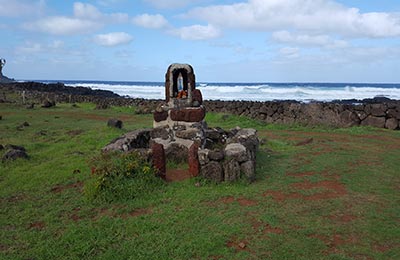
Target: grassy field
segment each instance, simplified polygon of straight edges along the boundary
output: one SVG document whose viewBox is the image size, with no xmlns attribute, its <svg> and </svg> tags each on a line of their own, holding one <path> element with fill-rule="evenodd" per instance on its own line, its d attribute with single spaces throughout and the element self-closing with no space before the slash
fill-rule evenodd
<svg viewBox="0 0 400 260">
<path fill-rule="evenodd" d="M 320 127 L 313 128 L 270 125 L 234 116 L 225 117 L 219 114 L 207 114 L 208 125 L 229 128 L 236 126 L 256 128 L 266 141 L 260 148 L 257 160 L 257 182 L 250 184 L 244 182 L 216 185 L 193 179 L 166 184 L 161 190 L 134 200 L 105 203 L 88 201 L 83 192 L 84 183 L 90 178 L 90 159 L 97 155 L 102 147 L 114 138 L 134 129 L 152 126 L 152 115 L 135 115 L 133 109 L 115 107 L 105 110 L 94 110 L 94 104 L 78 104 L 78 108 L 67 104 L 58 104 L 56 108 L 28 110 L 18 105 L 0 104 L 0 144 L 24 145 L 29 155 L 29 159 L 0 163 L 0 182 L 1 212 L 0 259 L 338 259 L 400 259 L 400 131 L 366 128 L 333 129 Z M 123 130 L 106 127 L 107 118 L 118 117 L 124 121 Z M 25 120 L 30 125 L 17 129 Z"/>
</svg>

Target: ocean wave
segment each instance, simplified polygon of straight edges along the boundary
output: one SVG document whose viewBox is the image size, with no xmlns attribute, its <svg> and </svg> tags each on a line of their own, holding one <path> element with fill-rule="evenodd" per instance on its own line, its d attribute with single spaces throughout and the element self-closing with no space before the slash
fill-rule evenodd
<svg viewBox="0 0 400 260">
<path fill-rule="evenodd" d="M 400 84 L 335 84 L 329 83 L 325 84 L 307 83 L 302 84 L 280 83 L 265 84 L 221 83 L 198 83 L 197 87 L 202 93 L 204 99 L 215 100 L 246 100 L 259 101 L 282 100 L 295 100 L 307 102 L 311 100 L 320 101 L 328 101 L 337 100 L 373 98 L 377 96 L 400 100 Z M 71 86 L 79 86 L 112 91 L 120 95 L 137 98 L 154 99 L 165 99 L 165 90 L 164 83 L 128 82 L 76 82 L 66 82 L 65 84 Z"/>
</svg>

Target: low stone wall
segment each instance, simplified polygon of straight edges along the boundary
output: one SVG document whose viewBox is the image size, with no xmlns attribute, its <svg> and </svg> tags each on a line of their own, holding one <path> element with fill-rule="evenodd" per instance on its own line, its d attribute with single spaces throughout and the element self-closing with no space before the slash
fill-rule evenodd
<svg viewBox="0 0 400 260">
<path fill-rule="evenodd" d="M 347 103 L 341 101 L 337 102 L 322 102 L 302 103 L 294 101 L 280 101 L 262 102 L 240 101 L 203 101 L 207 112 L 213 112 L 226 113 L 245 116 L 268 123 L 312 125 L 323 125 L 336 127 L 367 126 L 399 130 L 400 114 L 400 100 L 378 99 L 357 101 L 353 100 Z M 0 90 L 6 90 L 19 93 L 25 90 L 25 99 L 28 104 L 33 101 L 49 99 L 59 102 L 67 102 L 71 103 L 80 102 L 91 102 L 105 106 L 130 106 L 135 107 L 137 113 L 152 113 L 163 100 L 149 100 L 121 97 L 109 91 L 91 90 L 87 88 L 82 88 L 68 87 L 61 84 L 21 83 L 13 83 L 11 84 L 0 84 Z M 0 92 L 0 103 L 4 98 Z M 357 105 L 351 104 L 359 102 Z"/>
<path fill-rule="evenodd" d="M 208 112 L 213 112 L 226 113 L 245 116 L 268 123 L 289 124 L 314 125 L 323 125 L 336 127 L 369 126 L 392 129 L 392 130 L 399 129 L 400 115 L 400 101 L 395 101 L 387 100 L 382 103 L 377 103 L 373 99 L 359 104 L 327 103 L 322 102 L 308 103 L 301 103 L 293 101 L 254 102 L 246 101 L 205 101 L 204 104 Z"/>
</svg>

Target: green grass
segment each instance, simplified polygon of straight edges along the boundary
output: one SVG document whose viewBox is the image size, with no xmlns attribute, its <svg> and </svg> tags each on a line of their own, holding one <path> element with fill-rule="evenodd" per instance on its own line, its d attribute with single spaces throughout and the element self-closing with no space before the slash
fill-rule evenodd
<svg viewBox="0 0 400 260">
<path fill-rule="evenodd" d="M 0 104 L 0 144 L 25 145 L 30 159 L 0 163 L 0 193 L 1 201 L 0 228 L 0 259 L 400 259 L 400 229 L 398 220 L 400 216 L 400 159 L 400 132 L 360 127 L 344 129 L 316 127 L 269 125 L 242 117 L 208 113 L 206 119 L 210 127 L 220 126 L 227 129 L 237 126 L 256 128 L 260 137 L 267 141 L 260 147 L 257 159 L 257 179 L 255 183 L 212 184 L 196 178 L 167 184 L 158 190 L 131 200 L 105 202 L 88 200 L 83 191 L 84 184 L 91 180 L 91 159 L 99 154 L 100 149 L 111 140 L 131 130 L 152 126 L 152 115 L 136 115 L 133 108 L 112 107 L 106 110 L 94 110 L 95 104 L 80 104 L 75 108 L 68 104 L 58 104 L 56 108 L 28 110 L 15 104 Z M 121 118 L 124 123 L 123 130 L 106 127 L 107 119 L 112 117 Z M 314 141 L 301 147 L 295 144 L 312 137 Z M 26 120 L 31 126 L 16 130 Z M 170 169 L 188 166 L 170 163 Z"/>
</svg>

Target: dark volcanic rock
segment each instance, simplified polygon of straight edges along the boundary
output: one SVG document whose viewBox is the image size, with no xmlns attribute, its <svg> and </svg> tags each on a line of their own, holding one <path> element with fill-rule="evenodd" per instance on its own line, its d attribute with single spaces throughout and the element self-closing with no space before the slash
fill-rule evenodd
<svg viewBox="0 0 400 260">
<path fill-rule="evenodd" d="M 200 171 L 200 175 L 205 178 L 216 182 L 218 183 L 224 181 L 223 170 L 220 164 L 220 163 L 213 161 L 208 163 L 207 164 L 202 166 Z"/>
<path fill-rule="evenodd" d="M 393 118 L 388 118 L 390 119 L 387 119 L 385 124 L 385 128 L 389 129 L 394 130 L 398 129 L 399 125 L 399 121 L 397 119 Z"/>
<path fill-rule="evenodd" d="M 112 141 L 102 149 L 103 152 L 114 151 L 122 151 L 126 152 L 136 148 L 149 148 L 150 135 L 151 129 L 140 129 L 127 133 L 121 137 L 118 138 Z"/>
<path fill-rule="evenodd" d="M 209 151 L 208 154 L 208 158 L 211 160 L 216 161 L 220 161 L 224 159 L 224 152 L 220 150 L 216 149 L 215 150 Z"/>
<path fill-rule="evenodd" d="M 121 120 L 114 118 L 112 118 L 108 120 L 107 125 L 107 126 L 112 127 L 118 128 L 121 129 L 123 125 L 123 122 Z"/>
<path fill-rule="evenodd" d="M 241 172 L 245 175 L 248 181 L 253 182 L 255 179 L 255 165 L 254 161 L 250 161 L 252 160 L 245 162 L 240 165 Z"/>
<path fill-rule="evenodd" d="M 43 102 L 42 106 L 43 108 L 47 108 L 54 107 L 56 105 L 54 101 L 51 101 L 47 99 Z"/>
<path fill-rule="evenodd" d="M 240 177 L 240 166 L 237 160 L 233 159 L 229 159 L 223 162 L 224 176 L 224 180 L 228 182 L 232 182 L 238 180 Z"/>
<path fill-rule="evenodd" d="M 25 150 L 16 149 L 12 149 L 8 151 L 4 154 L 4 155 L 2 159 L 4 161 L 11 160 L 15 160 L 19 158 L 22 158 L 27 159 L 28 157 L 28 156 Z"/>
<path fill-rule="evenodd" d="M 361 125 L 364 126 L 370 126 L 380 128 L 384 128 L 385 124 L 385 118 L 383 117 L 368 116 L 366 119 L 361 122 Z"/>
</svg>

